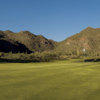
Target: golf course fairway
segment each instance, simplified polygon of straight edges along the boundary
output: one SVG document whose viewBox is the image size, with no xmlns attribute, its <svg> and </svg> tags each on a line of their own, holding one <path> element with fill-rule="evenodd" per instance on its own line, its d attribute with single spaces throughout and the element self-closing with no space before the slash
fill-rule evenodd
<svg viewBox="0 0 100 100">
<path fill-rule="evenodd" d="M 52 62 L 36 63 L 1 63 L 0 66 L 0 100 L 100 100 L 100 63 L 98 62 L 86 62 L 88 63 L 71 60 L 67 60 L 65 61 L 56 61 Z"/>
</svg>

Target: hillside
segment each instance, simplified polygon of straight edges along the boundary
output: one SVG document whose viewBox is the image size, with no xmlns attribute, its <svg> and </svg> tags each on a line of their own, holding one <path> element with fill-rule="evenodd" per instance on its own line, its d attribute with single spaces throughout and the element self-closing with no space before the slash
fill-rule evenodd
<svg viewBox="0 0 100 100">
<path fill-rule="evenodd" d="M 82 54 L 89 55 L 94 55 L 92 56 L 96 55 L 100 55 L 100 28 L 96 28 L 96 29 L 89 27 L 85 29 L 81 31 L 81 32 L 74 35 L 59 43 L 58 47 L 55 49 L 58 51 L 60 51 L 68 55 L 73 55 L 71 54 L 76 55 L 84 55 Z"/>
<path fill-rule="evenodd" d="M 29 53 L 38 51 L 40 52 L 44 51 L 53 50 L 56 45 L 56 42 L 52 40 L 49 40 L 44 37 L 41 35 L 35 35 L 31 33 L 28 31 L 23 31 L 16 33 L 15 33 L 11 31 L 7 30 L 8 31 L 0 31 L 0 52 L 11 52 L 15 53 L 19 52 L 23 53 L 22 52 L 26 53 L 25 52 Z"/>
<path fill-rule="evenodd" d="M 8 30 L 6 31 L 0 31 L 0 52 L 8 52 L 19 53 L 17 52 L 24 53 L 22 52 L 27 53 L 25 52 L 30 53 L 35 52 L 39 51 L 37 52 L 49 51 L 51 50 L 57 53 L 58 52 L 60 52 L 65 55 L 85 55 L 100 56 L 100 28 L 96 28 L 96 29 L 91 27 L 87 27 L 87 28 L 81 31 L 81 32 L 74 35 L 61 42 L 58 43 L 52 40 L 49 40 L 44 37 L 41 35 L 37 35 L 33 34 L 28 31 L 23 31 L 16 33 L 13 32 Z"/>
</svg>

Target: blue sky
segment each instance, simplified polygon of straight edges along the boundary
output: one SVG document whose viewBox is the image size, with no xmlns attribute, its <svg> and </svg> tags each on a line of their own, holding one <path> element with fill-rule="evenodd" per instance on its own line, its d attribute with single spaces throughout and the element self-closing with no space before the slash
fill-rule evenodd
<svg viewBox="0 0 100 100">
<path fill-rule="evenodd" d="M 15 32 L 23 31 L 24 30 L 28 30 L 33 33 L 39 35 L 37 34 L 41 34 L 50 39 L 52 39 L 58 41 L 64 40 L 66 38 L 74 34 L 79 32 L 89 26 L 96 28 L 100 27 L 100 0 L 0 0 L 0 30 L 11 30 Z"/>
</svg>

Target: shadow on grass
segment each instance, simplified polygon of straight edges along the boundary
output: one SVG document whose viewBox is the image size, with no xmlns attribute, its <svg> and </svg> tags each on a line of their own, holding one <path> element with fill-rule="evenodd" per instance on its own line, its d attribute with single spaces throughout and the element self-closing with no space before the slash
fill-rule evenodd
<svg viewBox="0 0 100 100">
<path fill-rule="evenodd" d="M 100 62 L 100 58 L 94 59 L 96 58 L 92 59 L 85 59 L 84 62 Z"/>
<path fill-rule="evenodd" d="M 38 60 L 28 60 L 16 59 L 6 59 L 0 58 L 0 63 L 25 63 L 38 62 L 42 62 Z"/>
</svg>

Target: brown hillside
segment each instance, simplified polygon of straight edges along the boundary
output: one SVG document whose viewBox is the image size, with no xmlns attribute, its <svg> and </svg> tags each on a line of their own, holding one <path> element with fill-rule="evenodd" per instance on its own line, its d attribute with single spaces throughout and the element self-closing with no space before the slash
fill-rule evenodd
<svg viewBox="0 0 100 100">
<path fill-rule="evenodd" d="M 28 31 L 23 31 L 16 33 L 15 33 L 11 31 L 7 30 L 8 31 L 0 31 L 0 40 L 2 41 L 0 46 L 1 48 L 2 49 L 3 48 L 3 49 L 3 50 L 2 50 L 1 50 L 0 51 L 5 51 L 4 52 L 6 51 L 4 50 L 5 48 L 6 49 L 8 53 L 10 51 L 15 52 L 13 51 L 17 52 L 21 52 L 19 51 L 23 52 L 27 52 L 25 51 L 30 52 L 34 52 L 38 51 L 40 52 L 44 51 L 53 50 L 56 45 L 56 42 L 49 40 L 40 35 L 35 35 L 31 33 Z M 4 43 L 3 43 L 3 41 L 7 41 Z M 3 46 L 3 44 L 6 44 L 4 46 L 4 48 Z M 21 49 L 23 48 L 23 50 L 19 50 Z"/>
<path fill-rule="evenodd" d="M 65 52 L 63 53 L 73 54 L 77 54 L 77 52 L 81 54 L 84 53 L 84 49 L 85 51 L 85 53 L 90 54 L 100 55 L 100 28 L 96 28 L 96 29 L 89 27 L 85 29 L 81 31 L 81 32 L 74 35 L 61 42 L 58 46 L 56 50 L 61 51 Z"/>
</svg>

